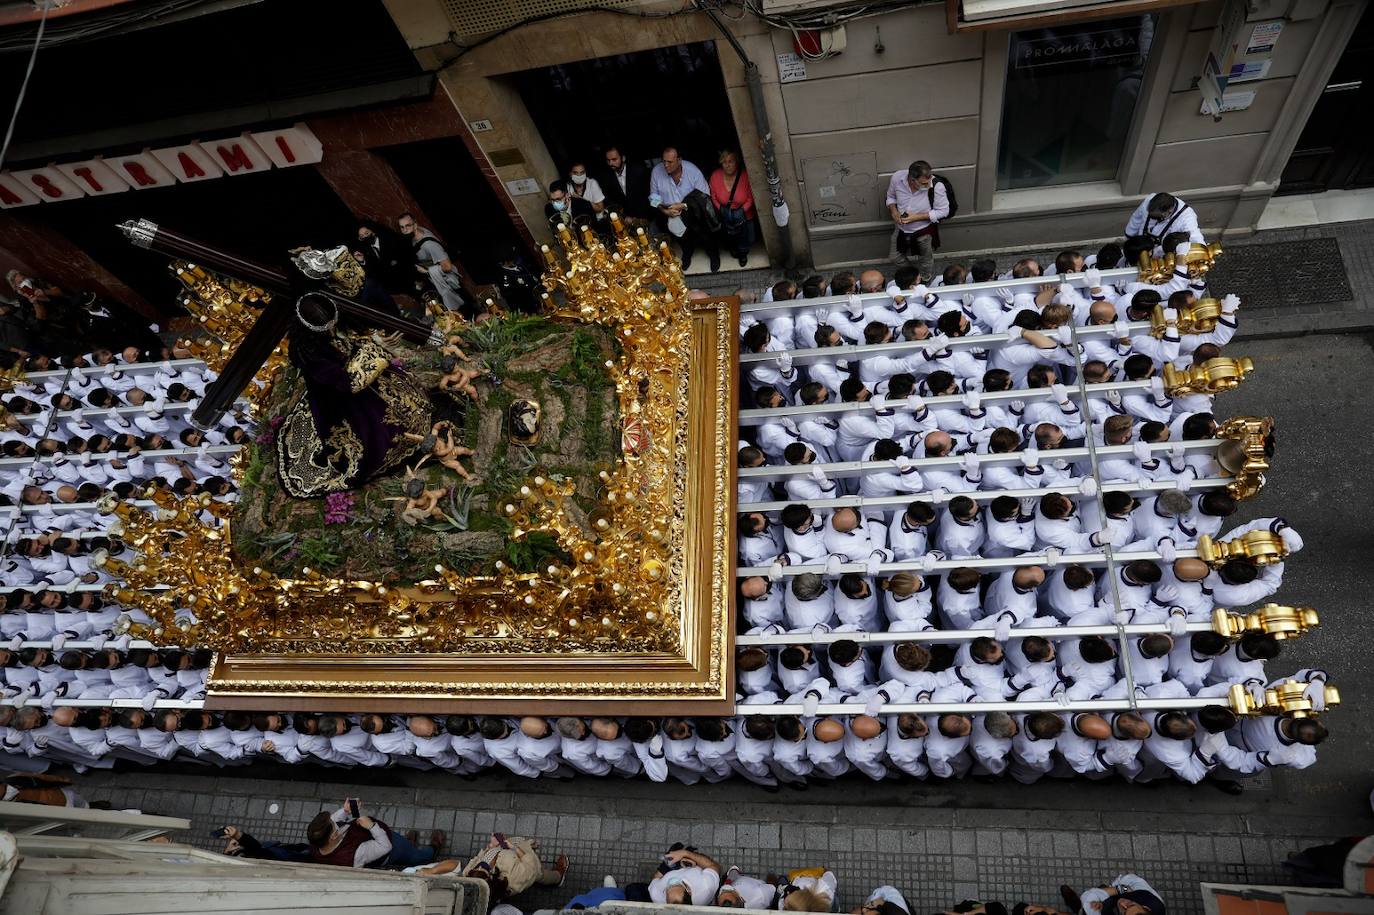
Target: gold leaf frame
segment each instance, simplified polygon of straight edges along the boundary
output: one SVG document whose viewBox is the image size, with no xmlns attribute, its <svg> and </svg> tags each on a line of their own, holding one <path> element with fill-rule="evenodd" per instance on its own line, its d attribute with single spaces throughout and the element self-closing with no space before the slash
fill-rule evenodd
<svg viewBox="0 0 1374 915">
<path fill-rule="evenodd" d="M 727 297 L 695 302 L 679 312 L 681 351 L 666 353 L 673 370 L 671 416 L 643 414 L 645 428 L 671 431 L 666 479 L 673 481 L 672 517 L 664 552 L 668 574 L 660 604 L 650 609 L 660 625 L 654 633 L 633 638 L 561 631 L 538 637 L 519 635 L 518 620 L 538 613 L 513 589 L 530 576 L 460 580 L 448 572 L 442 587 L 416 588 L 407 597 L 427 597 L 439 614 L 448 602 L 477 600 L 509 623 L 500 634 L 467 636 L 454 650 L 416 653 L 397 650 L 398 640 L 359 633 L 346 638 L 311 635 L 310 617 L 375 619 L 382 602 L 368 595 L 331 593 L 329 588 L 297 590 L 296 630 L 247 650 L 221 652 L 210 677 L 207 707 L 413 711 L 655 712 L 663 702 L 683 714 L 727 711 L 733 701 L 734 527 L 737 349 L 738 299 Z M 617 375 L 634 380 L 665 365 L 638 365 L 646 354 L 628 345 Z M 673 340 L 672 327 L 659 323 L 664 339 Z"/>
</svg>

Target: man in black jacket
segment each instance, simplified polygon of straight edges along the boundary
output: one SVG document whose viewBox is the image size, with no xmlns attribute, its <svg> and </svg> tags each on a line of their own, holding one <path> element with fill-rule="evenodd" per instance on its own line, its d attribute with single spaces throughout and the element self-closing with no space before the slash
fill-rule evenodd
<svg viewBox="0 0 1374 915">
<path fill-rule="evenodd" d="M 362 255 L 364 270 L 368 277 L 376 280 L 388 292 L 394 294 L 415 295 L 416 261 L 415 252 L 410 242 L 395 231 L 374 219 L 364 219 L 358 224 L 357 235 L 358 241 L 353 251 Z"/>
<path fill-rule="evenodd" d="M 621 215 L 622 219 L 645 226 L 656 214 L 649 202 L 650 188 L 650 173 L 640 162 L 627 160 L 617 147 L 611 146 L 605 152 L 606 170 L 598 179 L 604 194 L 606 209 Z"/>
</svg>

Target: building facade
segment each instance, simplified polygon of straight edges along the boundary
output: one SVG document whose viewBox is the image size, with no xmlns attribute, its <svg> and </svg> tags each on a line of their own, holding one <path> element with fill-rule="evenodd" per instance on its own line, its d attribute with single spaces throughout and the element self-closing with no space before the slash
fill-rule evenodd
<svg viewBox="0 0 1374 915">
<path fill-rule="evenodd" d="M 1071 8 L 1066 3 L 986 2 L 909 4 L 847 20 L 845 7 L 832 3 L 761 2 L 725 9 L 721 20 L 762 76 L 762 95 L 790 220 L 780 229 L 761 207 L 762 235 L 776 262 L 784 231 L 799 260 L 824 267 L 885 257 L 892 228 L 882 199 L 890 176 L 917 158 L 928 161 L 954 185 L 960 212 L 942 231 L 945 252 L 1006 249 L 1116 238 L 1142 196 L 1161 190 L 1176 192 L 1195 208 L 1211 236 L 1250 233 L 1284 175 L 1310 117 L 1331 87 L 1349 104 L 1368 89 L 1330 86 L 1351 36 L 1364 36 L 1365 0 L 1209 0 L 1199 3 L 1118 2 Z M 545 237 L 543 188 L 577 158 L 596 159 L 600 143 L 637 144 L 634 154 L 653 160 L 659 143 L 689 146 L 694 140 L 684 128 L 710 100 L 678 98 L 661 85 L 648 95 L 626 86 L 611 63 L 649 53 L 682 52 L 714 42 L 723 98 L 734 121 L 730 133 L 743 150 L 756 201 L 769 200 L 745 64 L 705 12 L 676 5 L 627 3 L 614 11 L 578 12 L 575 0 L 542 3 L 543 18 L 523 19 L 518 9 L 487 10 L 484 20 L 463 0 L 387 0 L 387 6 L 423 67 L 436 72 L 491 164 L 532 235 Z M 644 138 L 584 129 L 582 146 L 571 154 L 526 87 L 528 73 L 550 73 L 565 112 L 585 104 L 589 119 L 622 96 L 632 100 Z M 1208 56 L 1230 70 L 1219 114 L 1206 113 Z M 817 29 L 789 27 L 789 18 L 828 12 L 840 25 Z M 603 79 L 578 80 L 597 62 Z M 1346 153 L 1316 147 L 1317 160 Z M 1351 182 L 1364 183 L 1368 169 L 1356 170 Z M 1308 160 L 1304 176 L 1321 166 Z"/>
</svg>

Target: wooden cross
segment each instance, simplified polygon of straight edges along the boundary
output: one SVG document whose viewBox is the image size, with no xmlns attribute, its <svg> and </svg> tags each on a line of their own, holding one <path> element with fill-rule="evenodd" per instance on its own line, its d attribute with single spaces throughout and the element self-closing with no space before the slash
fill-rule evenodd
<svg viewBox="0 0 1374 915">
<path fill-rule="evenodd" d="M 368 326 L 396 332 L 417 343 L 442 343 L 441 333 L 427 325 L 384 312 L 324 287 L 304 289 L 303 278 L 295 280 L 282 271 L 241 258 L 164 228 L 148 220 L 140 219 L 123 222 L 117 227 L 134 245 L 188 261 L 258 286 L 273 295 L 250 330 L 240 342 L 217 379 L 206 390 L 191 418 L 192 425 L 203 430 L 214 427 L 222 415 L 248 385 L 286 334 L 294 317 L 295 299 L 306 291 L 331 299 L 342 315 L 348 315 Z"/>
</svg>

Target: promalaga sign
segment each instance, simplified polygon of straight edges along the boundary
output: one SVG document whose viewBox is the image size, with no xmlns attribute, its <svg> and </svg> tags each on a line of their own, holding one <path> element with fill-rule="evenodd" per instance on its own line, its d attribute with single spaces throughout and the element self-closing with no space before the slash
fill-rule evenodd
<svg viewBox="0 0 1374 915">
<path fill-rule="evenodd" d="M 322 144 L 303 123 L 288 128 L 244 133 L 236 137 L 149 150 L 134 154 L 94 158 L 89 160 L 0 173 L 0 210 L 145 189 L 265 171 L 273 167 L 282 168 L 319 163 L 323 157 Z"/>
</svg>

